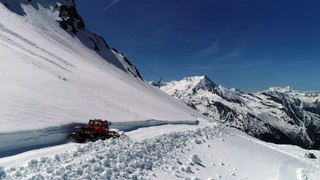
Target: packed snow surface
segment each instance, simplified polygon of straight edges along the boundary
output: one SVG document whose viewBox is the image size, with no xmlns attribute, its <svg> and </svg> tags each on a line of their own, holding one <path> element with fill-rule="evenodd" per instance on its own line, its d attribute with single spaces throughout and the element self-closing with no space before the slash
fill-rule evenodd
<svg viewBox="0 0 320 180">
<path fill-rule="evenodd" d="M 124 134 L 118 139 L 112 139 L 84 144 L 76 144 L 72 143 L 45 149 L 37 150 L 11 157 L 0 159 L 0 177 L 4 179 L 210 179 L 282 179 L 294 180 L 311 179 L 316 180 L 320 175 L 320 160 L 306 158 L 303 154 L 311 152 L 320 157 L 319 151 L 310 151 L 291 146 L 282 146 L 266 143 L 255 139 L 237 130 L 227 129 L 217 123 L 205 126 L 189 126 L 174 127 L 170 125 L 144 128 Z M 154 128 L 161 128 L 162 132 L 155 136 L 147 136 L 156 132 Z"/>
<path fill-rule="evenodd" d="M 1 133 L 0 140 L 0 158 L 8 156 L 13 155 L 33 149 L 37 149 L 45 147 L 67 143 L 68 141 L 68 136 L 74 129 L 74 127 L 85 125 L 81 124 L 72 123 L 67 125 L 46 128 L 38 130 L 24 131 L 17 131 L 9 133 Z M 177 121 L 169 120 L 171 121 L 157 120 L 146 120 L 144 121 L 118 122 L 112 122 L 110 126 L 113 129 L 117 131 L 122 131 L 126 132 L 141 128 L 171 124 L 172 125 L 198 125 L 200 121 L 196 121 L 184 120 Z"/>
</svg>

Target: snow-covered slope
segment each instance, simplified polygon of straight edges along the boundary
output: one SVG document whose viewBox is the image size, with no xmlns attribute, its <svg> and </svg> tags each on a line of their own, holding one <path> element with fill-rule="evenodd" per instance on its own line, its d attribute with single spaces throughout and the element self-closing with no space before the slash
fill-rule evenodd
<svg viewBox="0 0 320 180">
<path fill-rule="evenodd" d="M 0 159 L 0 179 L 204 179 L 231 179 L 292 180 L 317 180 L 320 175 L 320 160 L 307 158 L 305 154 L 312 154 L 316 157 L 320 157 L 319 151 L 302 149 L 297 147 L 287 146 L 278 146 L 260 141 L 236 130 L 223 128 L 225 127 L 212 124 L 208 127 L 180 126 L 176 127 L 170 126 L 144 128 L 122 135 L 121 138 L 85 144 L 68 144 L 27 152 L 16 156 Z"/>
<path fill-rule="evenodd" d="M 185 179 L 296 179 L 317 179 L 320 175 L 319 159 L 305 158 L 305 153 L 313 153 L 316 157 L 320 156 L 319 151 L 309 151 L 294 147 L 283 147 L 265 143 L 233 129 L 227 128 L 218 123 L 211 123 L 202 119 L 201 115 L 184 104 L 141 80 L 133 65 L 123 56 L 112 50 L 97 36 L 84 29 L 80 16 L 74 13 L 74 2 L 69 0 L 0 0 L 0 100 L 0 179 L 10 180 L 21 179 Z M 111 127 L 122 130 L 120 138 L 81 144 L 69 143 L 61 144 L 72 123 L 86 123 L 89 118 L 103 118 L 112 121 Z M 206 82 L 195 87 L 206 90 L 211 89 Z M 13 156 L 12 155 L 30 149 L 37 149 Z M 52 146 L 47 148 L 38 149 L 44 146 Z"/>
<path fill-rule="evenodd" d="M 320 95 L 316 92 L 300 92 L 292 90 L 289 88 L 271 88 L 265 91 L 257 93 L 247 93 L 234 89 L 230 90 L 214 83 L 205 76 L 198 76 L 194 77 L 187 77 L 180 81 L 174 81 L 166 83 L 151 83 L 172 96 L 183 101 L 183 102 L 207 116 L 231 126 L 242 130 L 261 139 L 271 142 L 280 143 L 286 143 L 295 144 L 305 148 L 311 148 L 320 149 Z"/>
<path fill-rule="evenodd" d="M 103 58 L 110 63 L 114 65 L 125 72 L 129 73 L 138 78 L 142 79 L 141 75 L 134 65 L 122 54 L 117 52 L 117 50 L 113 48 L 111 49 L 103 38 L 94 33 L 93 33 L 86 29 L 85 23 L 77 11 L 75 1 L 73 0 L 1 0 L 1 3 L 7 8 L 13 12 L 18 14 L 22 16 L 29 15 L 23 8 L 22 6 L 27 5 L 32 6 L 37 9 L 41 6 L 47 9 L 51 9 L 51 11 L 55 11 L 55 20 L 58 22 L 59 26 L 71 35 L 78 38 L 84 45 L 93 50 Z M 41 22 L 38 22 L 37 26 L 45 30 L 51 27 Z M 35 21 L 38 17 L 34 17 Z"/>
<path fill-rule="evenodd" d="M 138 71 L 133 71 L 134 67 L 125 57 L 106 47 L 101 44 L 102 39 L 83 28 L 76 28 L 77 32 L 69 30 L 71 26 L 67 23 L 67 31 L 61 28 L 61 7 L 73 7 L 74 2 L 66 0 L 34 0 L 30 2 L 26 0 L 0 0 L 0 89 L 0 122 L 1 126 L 0 133 L 0 156 L 14 148 L 24 148 L 27 144 L 37 146 L 44 142 L 48 144 L 62 140 L 70 129 L 69 124 L 78 123 L 87 123 L 88 119 L 95 118 L 107 119 L 113 122 L 124 122 L 131 124 L 139 121 L 138 127 L 145 122 L 150 122 L 154 125 L 169 123 L 196 123 L 196 116 L 201 116 L 195 111 L 145 82 L 138 77 Z M 91 50 L 89 41 L 91 37 L 99 47 L 100 51 Z M 69 13 L 62 13 L 64 19 L 68 19 Z M 79 21 L 74 19 L 70 23 Z"/>
</svg>

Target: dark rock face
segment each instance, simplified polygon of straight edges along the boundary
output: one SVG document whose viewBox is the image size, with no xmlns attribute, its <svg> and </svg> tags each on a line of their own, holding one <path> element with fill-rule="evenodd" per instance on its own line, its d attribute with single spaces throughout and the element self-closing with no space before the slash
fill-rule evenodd
<svg viewBox="0 0 320 180">
<path fill-rule="evenodd" d="M 137 69 L 124 55 L 112 50 L 103 38 L 100 36 L 87 30 L 85 26 L 85 23 L 82 18 L 77 11 L 75 0 L 0 0 L 3 5 L 13 12 L 22 16 L 28 15 L 24 11 L 21 5 L 29 5 L 36 9 L 38 9 L 40 5 L 48 9 L 53 6 L 55 10 L 59 12 L 59 19 L 57 19 L 61 28 L 63 29 L 71 35 L 78 38 L 84 45 L 93 50 L 108 62 L 114 65 L 125 72 L 132 75 L 137 78 L 142 79 L 142 77 Z"/>
<path fill-rule="evenodd" d="M 60 23 L 60 27 L 61 27 L 65 30 L 69 30 L 69 27 L 71 27 L 71 29 L 70 31 L 75 34 L 81 29 L 84 29 L 85 27 L 84 21 L 83 20 L 78 13 L 75 6 L 60 5 L 59 8 L 59 17 L 61 18 Z"/>
<path fill-rule="evenodd" d="M 283 144 L 292 144 L 309 149 L 320 149 L 320 110 L 319 105 L 320 93 L 312 92 L 299 92 L 284 88 L 270 88 L 269 90 L 258 93 L 248 93 L 237 90 L 230 90 L 215 84 L 206 77 L 193 77 L 187 78 L 180 81 L 175 81 L 161 84 L 159 88 L 166 92 L 170 95 L 181 100 L 192 108 L 197 110 L 206 116 L 219 121 L 227 125 L 241 130 L 264 141 Z"/>
<path fill-rule="evenodd" d="M 59 13 L 60 21 L 59 19 L 60 27 L 62 28 L 71 34 L 77 36 L 80 41 L 88 47 L 96 51 L 99 55 L 113 64 L 124 71 L 129 73 L 138 78 L 142 80 L 143 79 L 140 73 L 134 65 L 121 53 L 122 58 L 119 63 L 119 59 L 113 59 L 115 58 L 108 44 L 106 42 L 102 37 L 90 32 L 85 29 L 85 24 L 82 18 L 78 13 L 76 7 L 75 0 L 72 0 L 72 3 L 66 3 L 59 4 Z M 116 51 L 112 51 L 115 53 L 120 54 Z"/>
</svg>

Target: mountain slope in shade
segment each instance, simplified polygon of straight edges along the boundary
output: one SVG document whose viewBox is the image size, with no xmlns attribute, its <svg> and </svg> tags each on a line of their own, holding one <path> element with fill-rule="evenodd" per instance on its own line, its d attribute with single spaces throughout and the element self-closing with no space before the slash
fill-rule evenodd
<svg viewBox="0 0 320 180">
<path fill-rule="evenodd" d="M 216 85 L 207 76 L 197 76 L 195 77 L 189 77 L 185 78 L 180 81 L 174 81 L 166 83 L 151 83 L 154 85 L 160 87 L 161 90 L 178 99 L 200 112 L 204 115 L 233 127 L 240 129 L 251 135 L 270 142 L 295 144 L 305 148 L 309 148 L 320 149 L 320 93 L 316 92 L 301 92 L 292 90 L 289 88 L 271 88 L 265 91 L 256 93 L 248 93 L 235 89 L 227 89 L 220 85 Z"/>
</svg>

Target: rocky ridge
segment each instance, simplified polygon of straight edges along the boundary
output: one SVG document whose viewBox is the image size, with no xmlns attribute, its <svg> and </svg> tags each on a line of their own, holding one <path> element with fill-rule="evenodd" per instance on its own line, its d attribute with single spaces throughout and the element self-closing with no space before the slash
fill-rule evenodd
<svg viewBox="0 0 320 180">
<path fill-rule="evenodd" d="M 292 144 L 300 146 L 304 148 L 320 149 L 320 96 L 319 92 L 302 92 L 293 90 L 289 87 L 285 88 L 271 88 L 265 91 L 254 93 L 244 92 L 235 88 L 228 89 L 211 81 L 207 76 L 186 77 L 180 81 L 174 81 L 166 83 L 151 83 L 168 94 L 180 100 L 200 112 L 204 115 L 232 127 L 238 128 L 251 135 L 266 141 L 271 142 L 285 144 Z"/>
</svg>

